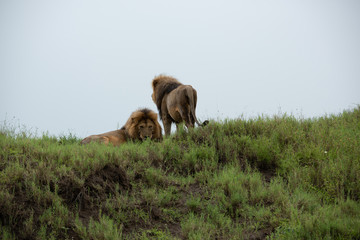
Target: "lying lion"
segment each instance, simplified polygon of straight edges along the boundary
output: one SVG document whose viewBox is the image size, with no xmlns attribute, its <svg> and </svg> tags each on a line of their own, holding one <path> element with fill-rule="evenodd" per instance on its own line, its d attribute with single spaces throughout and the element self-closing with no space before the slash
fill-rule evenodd
<svg viewBox="0 0 360 240">
<path fill-rule="evenodd" d="M 81 141 L 81 144 L 87 144 L 94 141 L 106 144 L 106 145 L 110 143 L 115 146 L 125 143 L 130 140 L 137 140 L 142 141 L 148 138 L 152 140 L 162 140 L 162 130 L 160 125 L 157 119 L 157 114 L 154 112 L 146 108 L 133 112 L 129 118 L 126 123 L 122 128 L 118 130 L 112 131 L 97 135 L 92 135 L 85 138 Z"/>
<path fill-rule="evenodd" d="M 194 127 L 195 122 L 200 126 L 204 126 L 209 122 L 207 121 L 200 124 L 196 117 L 195 112 L 197 101 L 197 93 L 195 89 L 190 85 L 184 85 L 176 79 L 172 77 L 163 75 L 159 75 L 153 79 L 152 84 L 153 91 L 152 98 L 158 109 L 160 116 L 160 118 L 163 122 L 165 133 L 166 136 L 170 135 L 171 129 L 171 124 L 175 122 L 178 130 L 178 124 L 184 121 L 187 128 Z"/>
</svg>

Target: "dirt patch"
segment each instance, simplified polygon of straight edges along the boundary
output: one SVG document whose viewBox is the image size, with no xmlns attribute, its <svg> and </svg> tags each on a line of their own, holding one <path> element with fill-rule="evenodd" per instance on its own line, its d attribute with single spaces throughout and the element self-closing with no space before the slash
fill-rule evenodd
<svg viewBox="0 0 360 240">
<path fill-rule="evenodd" d="M 264 178 L 265 182 L 269 183 L 271 182 L 272 178 L 276 176 L 276 169 L 260 169 L 260 171 L 262 174 Z"/>
<path fill-rule="evenodd" d="M 97 220 L 99 216 L 99 212 L 102 208 L 107 198 L 111 195 L 115 196 L 122 192 L 131 191 L 132 187 L 125 171 L 123 168 L 116 164 L 107 164 L 102 168 L 89 175 L 82 184 L 80 180 L 74 175 L 69 175 L 62 178 L 58 184 L 59 188 L 58 195 L 63 199 L 65 203 L 70 209 L 74 210 L 76 209 L 79 215 L 79 219 L 86 225 L 88 224 L 91 218 Z M 75 233 L 70 226 L 68 234 L 72 239 L 80 239 L 76 232 Z"/>
<path fill-rule="evenodd" d="M 62 177 L 58 183 L 58 194 L 64 201 L 67 205 L 73 207 L 74 204 L 78 197 L 82 187 L 77 178 L 73 173 L 74 172 L 70 172 L 71 175 L 67 175 Z"/>
<path fill-rule="evenodd" d="M 84 196 L 95 197 L 101 199 L 99 200 L 104 200 L 110 194 L 115 194 L 117 191 L 116 187 L 118 184 L 120 191 L 131 190 L 132 187 L 127 177 L 126 172 L 122 168 L 117 165 L 105 165 L 103 168 L 97 171 L 86 178 L 82 191 L 84 194 Z"/>
<path fill-rule="evenodd" d="M 140 193 L 141 189 L 137 189 L 140 190 L 132 193 L 138 196 L 139 201 L 129 207 L 132 209 L 129 213 L 130 216 L 133 212 L 142 211 L 149 217 L 145 220 L 138 216 L 140 215 L 133 215 L 124 225 L 123 232 L 123 236 L 132 238 L 137 234 L 144 234 L 151 239 L 156 238 L 156 229 L 160 230 L 164 232 L 168 232 L 172 237 L 179 239 L 183 239 L 182 231 L 181 226 L 181 219 L 172 215 L 169 215 L 165 209 L 171 209 L 176 208 L 181 215 L 187 214 L 189 211 L 186 203 L 189 193 L 194 191 L 197 195 L 199 191 L 198 186 L 190 186 L 185 190 L 178 184 L 172 182 L 168 182 L 169 186 L 173 186 L 178 195 L 178 198 L 164 205 L 160 206 L 159 204 L 147 201 Z"/>
<path fill-rule="evenodd" d="M 165 213 L 164 213 L 160 207 L 154 205 L 150 205 L 143 200 L 141 203 L 133 207 L 137 209 L 142 210 L 147 213 L 149 217 L 147 221 L 142 220 L 137 217 L 135 217 L 125 224 L 124 223 L 123 236 L 126 237 L 132 237 L 132 234 L 141 233 L 146 233 L 147 236 L 151 238 L 155 237 L 153 230 L 157 229 L 161 230 L 165 232 L 170 232 L 171 236 L 176 237 L 181 239 L 182 237 L 181 226 L 179 221 L 173 221 L 169 220 Z"/>
<path fill-rule="evenodd" d="M 114 164 L 107 164 L 102 168 L 91 174 L 85 179 L 83 186 L 79 186 L 76 182 L 74 182 L 72 177 L 66 177 L 61 180 L 59 184 L 59 194 L 65 201 L 69 205 L 79 204 L 78 205 L 80 211 L 88 209 L 94 210 L 93 208 L 97 206 L 99 202 L 105 201 L 109 194 L 115 195 L 118 192 L 131 190 L 132 187 L 129 181 L 125 171 L 119 166 Z M 94 199 L 97 199 L 95 204 Z"/>
<path fill-rule="evenodd" d="M 266 229 L 261 229 L 254 232 L 245 232 L 244 235 L 244 239 L 255 240 L 260 240 L 265 239 L 271 234 L 273 229 L 271 228 L 264 228 Z"/>
<path fill-rule="evenodd" d="M 43 212 L 45 208 L 46 209 L 51 206 L 51 199 L 45 199 L 42 201 L 38 201 L 28 194 L 24 182 L 22 182 L 26 180 L 22 180 L 18 185 L 12 186 L 8 186 L 8 189 L 12 189 L 11 194 L 7 194 L 2 196 L 0 203 L 0 221 L 3 226 L 9 226 L 17 238 L 18 239 L 35 239 L 35 233 L 32 229 L 36 226 L 40 226 L 39 217 Z M 32 218 L 32 224 L 29 224 L 29 228 L 25 226 L 25 222 L 30 218 Z"/>
</svg>

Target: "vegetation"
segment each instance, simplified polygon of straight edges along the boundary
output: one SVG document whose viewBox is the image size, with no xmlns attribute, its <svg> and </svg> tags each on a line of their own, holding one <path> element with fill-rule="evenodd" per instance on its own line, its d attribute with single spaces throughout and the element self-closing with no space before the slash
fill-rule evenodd
<svg viewBox="0 0 360 240">
<path fill-rule="evenodd" d="M 57 137 L 48 136 L 34 137 L 26 133 L 16 133 L 4 125 L 0 133 L 0 239 L 360 239 L 360 106 L 336 116 L 327 116 L 315 119 L 297 119 L 291 116 L 260 117 L 248 120 L 240 119 L 218 122 L 212 121 L 207 127 L 183 130 L 159 143 L 148 141 L 141 143 L 130 143 L 117 147 L 94 144 L 81 146 L 78 139 L 72 135 Z"/>
</svg>

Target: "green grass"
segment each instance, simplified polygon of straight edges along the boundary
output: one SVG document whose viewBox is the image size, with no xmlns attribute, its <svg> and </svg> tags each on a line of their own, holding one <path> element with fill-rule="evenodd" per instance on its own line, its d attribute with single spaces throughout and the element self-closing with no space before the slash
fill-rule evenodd
<svg viewBox="0 0 360 240">
<path fill-rule="evenodd" d="M 259 117 L 254 119 L 229 119 L 222 122 L 211 121 L 208 127 L 182 130 L 159 143 L 148 141 L 141 143 L 130 143 L 117 147 L 94 144 L 82 146 L 74 135 L 56 137 L 45 135 L 37 137 L 23 130 L 17 130 L 4 124 L 0 128 L 0 239 L 360 239 L 360 106 L 338 115 L 331 115 L 313 119 L 297 119 L 292 116 Z"/>
</svg>

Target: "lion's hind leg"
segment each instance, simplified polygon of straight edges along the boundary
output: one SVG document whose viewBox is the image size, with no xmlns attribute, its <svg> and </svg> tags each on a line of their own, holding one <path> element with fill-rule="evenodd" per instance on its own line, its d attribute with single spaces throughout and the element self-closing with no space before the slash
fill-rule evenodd
<svg viewBox="0 0 360 240">
<path fill-rule="evenodd" d="M 110 143 L 114 146 L 118 146 L 124 143 L 126 143 L 126 140 L 127 139 L 116 136 L 109 136 L 106 141 L 108 142 L 104 144 L 106 144 Z"/>
<path fill-rule="evenodd" d="M 193 128 L 195 123 L 195 122 L 191 114 L 190 107 L 189 105 L 188 107 L 186 107 L 180 110 L 179 112 L 183 121 L 184 121 L 187 128 Z"/>
<path fill-rule="evenodd" d="M 107 145 L 109 142 L 109 138 L 105 136 L 91 135 L 93 136 L 90 136 L 86 138 L 81 141 L 81 144 L 89 144 L 91 142 L 95 142 L 102 143 Z"/>
<path fill-rule="evenodd" d="M 102 144 L 108 145 L 110 141 L 109 137 L 104 136 L 100 137 L 97 141 L 100 143 L 104 143 Z"/>
<path fill-rule="evenodd" d="M 171 126 L 172 122 L 171 120 L 167 118 L 163 118 L 164 132 L 165 130 L 165 136 L 169 136 L 171 132 Z"/>
</svg>

